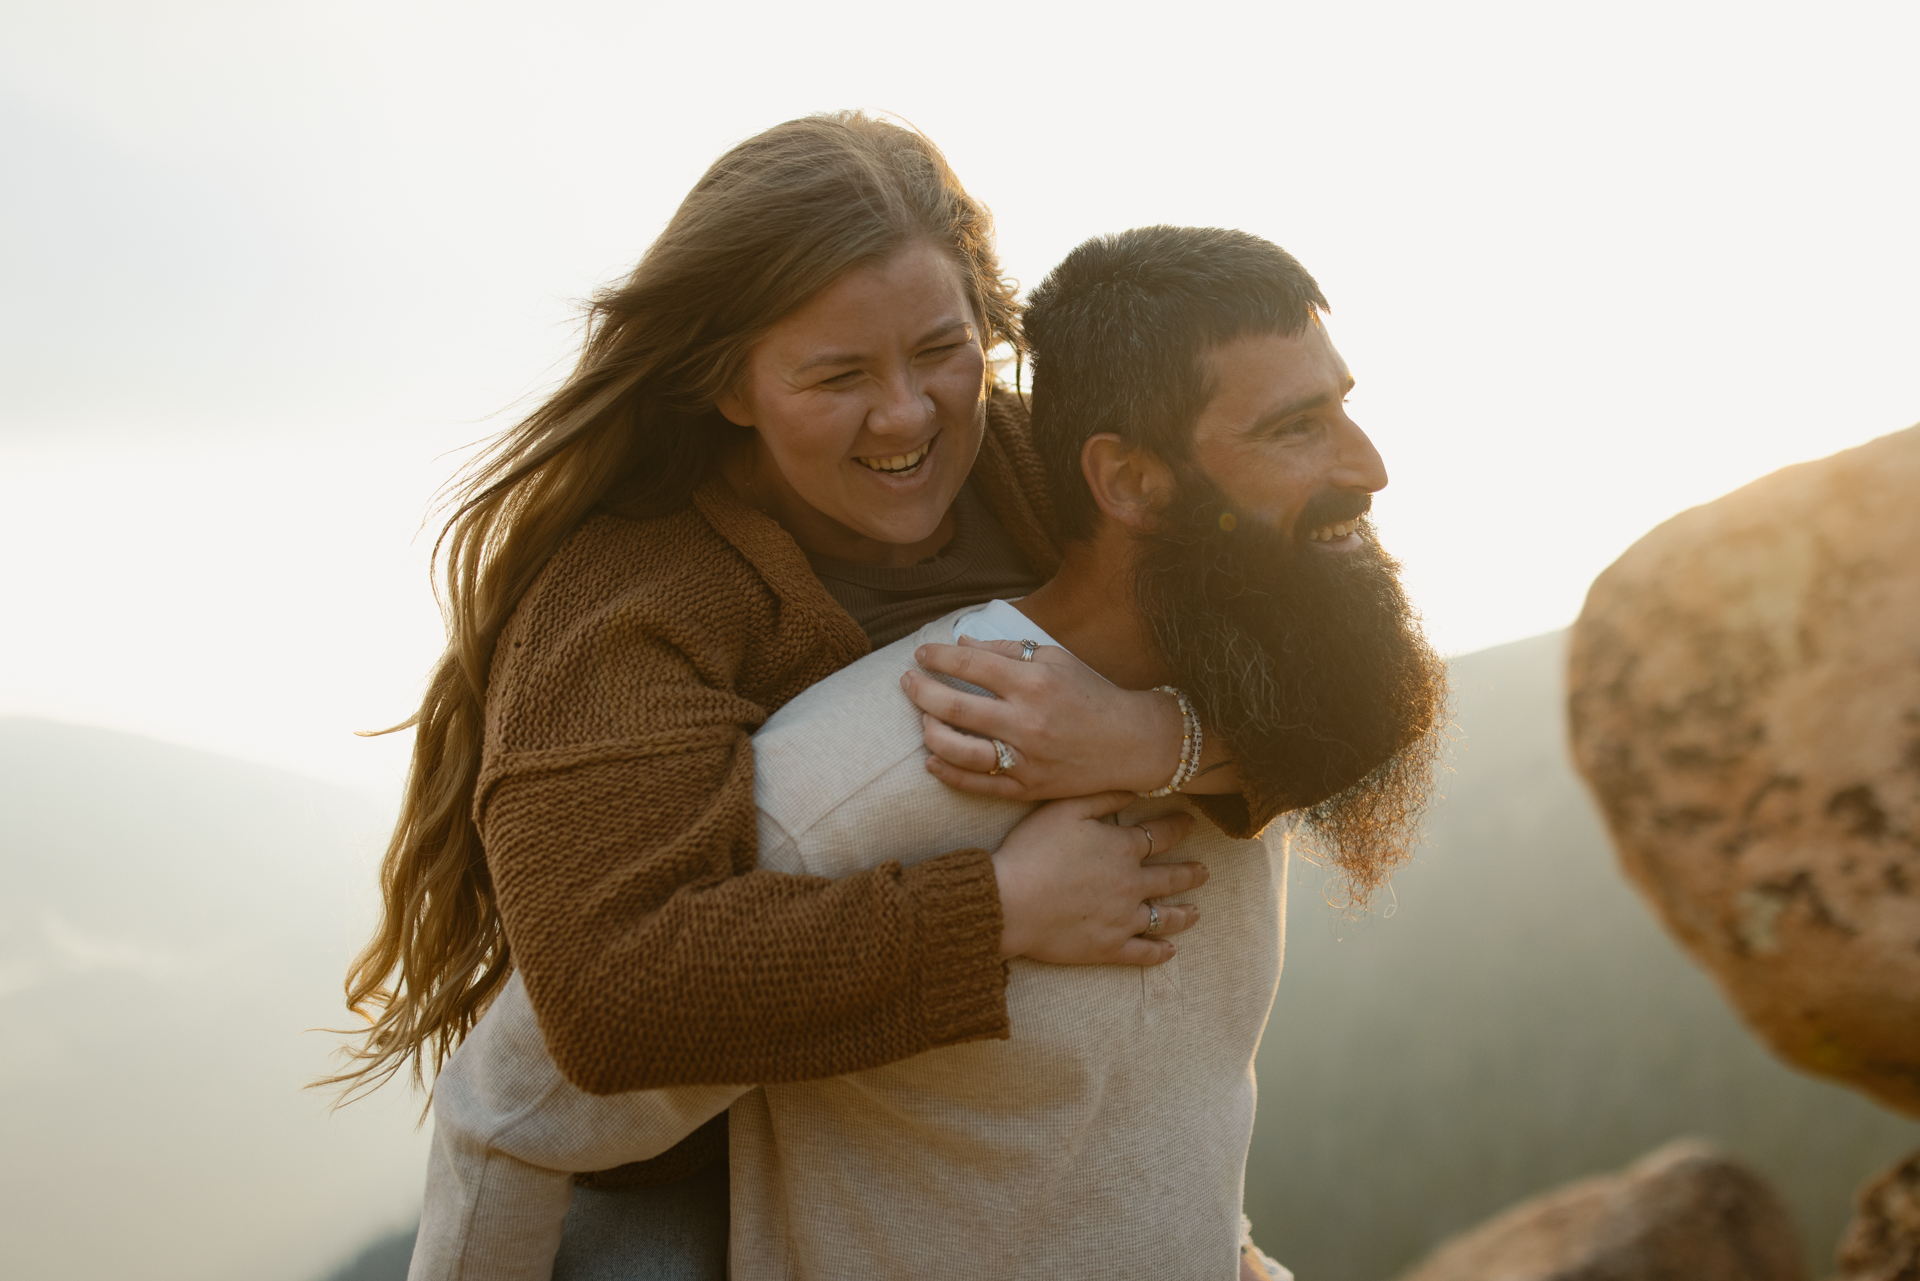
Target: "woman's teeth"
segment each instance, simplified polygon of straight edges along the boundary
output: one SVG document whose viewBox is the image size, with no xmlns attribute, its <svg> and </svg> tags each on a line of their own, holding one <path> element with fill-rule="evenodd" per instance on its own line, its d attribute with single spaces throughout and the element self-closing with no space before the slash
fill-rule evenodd
<svg viewBox="0 0 1920 1281">
<path fill-rule="evenodd" d="M 1343 538 L 1358 528 L 1361 523 L 1361 519 L 1357 518 L 1353 520 L 1321 527 L 1310 534 L 1310 541 L 1332 541 Z"/>
<path fill-rule="evenodd" d="M 900 475 L 912 472 L 922 463 L 930 451 L 933 442 L 929 440 L 925 445 L 910 453 L 886 457 L 859 457 L 855 460 L 873 470 L 885 474 Z"/>
</svg>

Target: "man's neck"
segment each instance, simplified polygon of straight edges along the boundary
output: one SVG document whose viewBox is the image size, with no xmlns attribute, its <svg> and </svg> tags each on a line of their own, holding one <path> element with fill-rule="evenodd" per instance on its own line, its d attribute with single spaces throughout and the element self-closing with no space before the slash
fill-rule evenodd
<svg viewBox="0 0 1920 1281">
<path fill-rule="evenodd" d="M 1129 531 L 1115 523 L 1103 520 L 1093 538 L 1067 545 L 1059 572 L 1047 583 L 1017 603 L 1016 607 L 1079 659 L 1116 685 L 1130 689 L 1146 689 L 1171 680 L 1141 622 L 1134 597 L 1132 568 L 1136 551 Z"/>
</svg>

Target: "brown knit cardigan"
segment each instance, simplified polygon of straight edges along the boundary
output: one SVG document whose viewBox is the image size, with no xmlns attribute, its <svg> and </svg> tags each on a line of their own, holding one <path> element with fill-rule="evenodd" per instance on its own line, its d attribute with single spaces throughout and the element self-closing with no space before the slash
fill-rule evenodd
<svg viewBox="0 0 1920 1281">
<path fill-rule="evenodd" d="M 490 674 L 483 765 L 473 804 L 509 945 L 556 1064 L 581 1089 L 600 1094 L 683 1084 L 770 1083 L 835 1076 L 892 1062 L 940 1046 L 1008 1035 L 997 882 L 986 850 L 961 849 L 906 868 L 892 862 L 838 881 L 757 870 L 751 733 L 792 696 L 869 651 L 862 629 L 827 593 L 788 533 L 713 478 L 677 513 L 644 521 L 603 514 L 587 520 L 551 559 L 502 634 Z M 973 482 L 1038 573 L 1057 570 L 1051 505 L 1018 399 L 994 395 Z M 1207 806 L 1224 828 L 1250 829 L 1247 804 L 1236 796 Z"/>
<path fill-rule="evenodd" d="M 987 852 L 963 849 L 904 869 L 894 862 L 839 881 L 757 871 L 751 733 L 792 696 L 868 652 L 865 634 L 819 583 L 792 537 L 715 477 L 677 514 L 639 521 L 606 514 L 589 519 L 554 555 L 504 630 L 491 669 L 483 766 L 473 803 L 510 948 L 557 1066 L 580 1088 L 600 1094 L 679 1084 L 780 1082 L 836 1075 L 891 1062 L 937 1046 L 1007 1034 L 997 885 Z M 1058 567 L 1043 479 L 1017 399 L 996 394 L 973 477 L 984 499 L 1041 574 Z"/>
</svg>

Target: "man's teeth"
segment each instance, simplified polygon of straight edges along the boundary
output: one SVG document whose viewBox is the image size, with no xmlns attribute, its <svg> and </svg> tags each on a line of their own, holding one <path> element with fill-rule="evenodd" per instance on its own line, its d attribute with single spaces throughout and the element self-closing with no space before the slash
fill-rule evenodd
<svg viewBox="0 0 1920 1281">
<path fill-rule="evenodd" d="M 1345 537 L 1359 527 L 1361 520 L 1357 518 L 1349 521 L 1321 527 L 1310 534 L 1310 541 L 1331 541 Z"/>
<path fill-rule="evenodd" d="M 924 460 L 930 450 L 932 440 L 911 453 L 885 457 L 858 457 L 857 461 L 875 471 L 891 474 L 899 474 L 913 470 Z"/>
</svg>

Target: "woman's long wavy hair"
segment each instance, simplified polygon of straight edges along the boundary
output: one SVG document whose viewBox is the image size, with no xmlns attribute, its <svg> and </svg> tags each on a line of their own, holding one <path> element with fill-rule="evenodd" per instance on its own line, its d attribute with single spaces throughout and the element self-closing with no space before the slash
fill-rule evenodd
<svg viewBox="0 0 1920 1281">
<path fill-rule="evenodd" d="M 436 578 L 448 639 L 418 712 L 394 729 L 417 729 L 399 818 L 381 867 L 383 917 L 346 975 L 347 1006 L 368 1021 L 343 1072 L 315 1084 L 343 1086 L 347 1099 L 383 1083 L 406 1065 L 422 1085 L 429 1057 L 434 1073 L 477 1021 L 512 965 L 471 803 L 481 762 L 488 677 L 498 636 L 560 543 L 590 515 L 606 510 L 642 519 L 680 510 L 742 432 L 719 415 L 715 399 L 739 378 L 757 337 L 850 269 L 876 263 L 912 240 L 924 239 L 949 251 L 974 295 L 986 346 L 1019 341 L 1014 286 L 1001 276 L 988 209 L 969 196 L 936 147 L 919 132 L 853 111 L 788 121 L 735 146 L 710 166 L 626 281 L 597 293 L 588 309 L 584 349 L 570 377 L 530 415 L 495 440 L 450 486 L 452 514 L 436 543 Z"/>
</svg>

